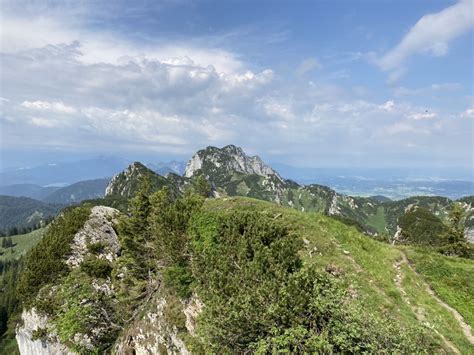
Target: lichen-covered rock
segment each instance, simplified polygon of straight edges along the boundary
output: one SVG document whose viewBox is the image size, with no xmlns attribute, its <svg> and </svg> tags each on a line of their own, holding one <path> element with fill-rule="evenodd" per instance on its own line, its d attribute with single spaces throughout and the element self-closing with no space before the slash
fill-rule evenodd
<svg viewBox="0 0 474 355">
<path fill-rule="evenodd" d="M 144 312 L 143 316 L 130 324 L 116 342 L 114 349 L 114 353 L 119 354 L 133 354 L 140 355 L 163 354 L 183 354 L 185 355 L 190 353 L 182 339 L 181 339 L 175 326 L 168 323 L 164 314 L 168 303 L 164 297 L 156 297 L 146 312 Z"/>
<path fill-rule="evenodd" d="M 112 208 L 103 206 L 96 206 L 91 209 L 91 213 L 83 228 L 75 234 L 71 248 L 71 254 L 66 261 L 69 266 L 76 267 L 80 265 L 88 251 L 89 246 L 100 244 L 102 249 L 98 254 L 98 258 L 102 258 L 112 262 L 115 259 L 120 251 L 120 247 L 117 234 L 114 229 L 114 224 L 118 215 L 118 211 Z"/>
<path fill-rule="evenodd" d="M 37 313 L 34 308 L 27 311 L 23 311 L 21 316 L 22 324 L 16 329 L 16 339 L 19 348 L 20 354 L 37 355 L 63 355 L 74 354 L 66 346 L 60 343 L 55 333 L 50 330 L 47 335 L 34 340 L 35 335 L 46 329 L 51 329 L 51 325 L 49 323 L 48 318 Z"/>
</svg>

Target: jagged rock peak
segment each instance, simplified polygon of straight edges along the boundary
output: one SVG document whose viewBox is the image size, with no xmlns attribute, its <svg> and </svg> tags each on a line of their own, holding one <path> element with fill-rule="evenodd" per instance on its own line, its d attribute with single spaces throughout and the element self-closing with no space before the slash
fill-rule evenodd
<svg viewBox="0 0 474 355">
<path fill-rule="evenodd" d="M 155 173 L 140 162 L 133 162 L 124 170 L 113 177 L 106 188 L 105 196 L 114 195 L 127 195 L 125 189 L 129 188 L 128 182 L 132 180 L 139 180 L 141 176 L 148 173 L 155 174 Z"/>
<path fill-rule="evenodd" d="M 192 177 L 197 171 L 205 169 L 207 165 L 219 169 L 223 169 L 227 171 L 234 171 L 249 174 L 254 174 L 267 177 L 272 175 L 277 177 L 282 180 L 278 173 L 269 166 L 265 164 L 259 156 L 250 156 L 246 155 L 242 148 L 232 145 L 228 145 L 222 148 L 210 146 L 195 153 L 191 159 L 187 163 L 184 176 L 188 177 Z"/>
</svg>

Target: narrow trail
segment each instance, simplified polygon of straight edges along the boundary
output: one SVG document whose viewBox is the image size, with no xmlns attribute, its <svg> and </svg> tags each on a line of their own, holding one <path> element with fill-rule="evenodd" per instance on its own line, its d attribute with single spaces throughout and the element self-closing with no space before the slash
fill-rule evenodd
<svg viewBox="0 0 474 355">
<path fill-rule="evenodd" d="M 425 319 L 424 310 L 411 304 L 407 296 L 407 294 L 402 285 L 404 275 L 401 270 L 402 265 L 405 264 L 420 278 L 424 285 L 425 289 L 435 301 L 443 307 L 451 312 L 458 322 L 466 338 L 473 344 L 473 338 L 470 327 L 458 312 L 447 304 L 438 298 L 430 287 L 410 264 L 404 252 L 400 250 L 402 258 L 393 265 L 396 271 L 395 284 L 402 296 L 403 301 L 409 306 L 415 315 L 418 321 L 423 322 Z M 435 331 L 440 337 L 448 349 L 449 348 L 455 354 L 461 354 L 454 344 L 444 337 L 444 336 L 436 330 Z"/>
<path fill-rule="evenodd" d="M 470 325 L 466 323 L 464 319 L 460 313 L 455 309 L 449 305 L 439 298 L 431 288 L 428 283 L 424 281 L 423 277 L 417 272 L 407 259 L 406 255 L 402 250 L 401 255 L 402 253 L 403 262 L 407 264 L 408 266 L 423 282 L 425 289 L 436 302 L 449 311 L 450 311 L 457 321 L 463 332 L 467 340 L 474 346 L 474 335 L 472 334 L 472 330 Z"/>
</svg>

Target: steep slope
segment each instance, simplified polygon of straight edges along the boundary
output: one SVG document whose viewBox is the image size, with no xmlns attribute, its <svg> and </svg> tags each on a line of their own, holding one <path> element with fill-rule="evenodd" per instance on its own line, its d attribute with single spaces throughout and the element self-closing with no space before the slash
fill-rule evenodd
<svg viewBox="0 0 474 355">
<path fill-rule="evenodd" d="M 99 198 L 104 196 L 106 187 L 107 187 L 110 180 L 108 177 L 103 179 L 99 179 L 89 180 L 78 182 L 68 186 L 56 190 L 45 197 L 43 201 L 51 203 L 71 204 L 78 203 L 84 200 L 89 199 Z"/>
<path fill-rule="evenodd" d="M 123 171 L 113 177 L 107 186 L 105 192 L 105 196 L 112 196 L 114 195 L 129 198 L 134 196 L 139 187 L 140 182 L 145 176 L 149 178 L 152 190 L 156 190 L 169 185 L 168 180 L 164 177 L 157 174 L 139 162 L 134 162 Z"/>
<path fill-rule="evenodd" d="M 21 315 L 21 324 L 16 331 L 16 338 L 21 354 L 89 353 L 114 332 L 113 315 L 110 309 L 114 294 L 109 276 L 112 262 L 117 258 L 120 248 L 118 238 L 114 228 L 118 211 L 108 207 L 97 206 L 90 209 L 81 207 L 60 217 L 59 221 L 54 222 L 45 236 L 26 261 L 25 275 L 20 286 L 24 299 L 34 300 L 30 292 L 41 291 L 32 308 L 30 301 L 24 301 L 24 308 Z M 33 273 L 42 268 L 50 272 L 47 276 L 36 275 Z M 51 286 L 61 276 L 61 288 Z M 55 305 L 42 304 L 46 299 L 55 301 Z M 47 254 L 52 248 L 57 249 L 54 255 Z M 48 258 L 53 258 L 54 264 L 47 264 Z M 41 295 L 46 287 L 48 292 Z"/>
<path fill-rule="evenodd" d="M 0 196 L 0 229 L 4 230 L 9 228 L 16 227 L 20 228 L 27 227 L 33 227 L 45 221 L 49 217 L 53 217 L 65 206 L 60 204 L 51 204 L 24 197 Z"/>
</svg>

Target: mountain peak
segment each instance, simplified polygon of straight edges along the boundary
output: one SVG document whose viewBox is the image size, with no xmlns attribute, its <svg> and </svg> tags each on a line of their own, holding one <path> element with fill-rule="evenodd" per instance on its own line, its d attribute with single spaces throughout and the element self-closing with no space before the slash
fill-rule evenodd
<svg viewBox="0 0 474 355">
<path fill-rule="evenodd" d="M 136 192 L 137 186 L 139 182 L 143 176 L 147 175 L 154 178 L 154 179 L 165 180 L 165 179 L 148 168 L 143 164 L 139 162 L 133 162 L 123 171 L 113 177 L 109 183 L 107 187 L 105 192 L 105 196 L 114 195 L 119 195 L 129 197 L 133 197 L 134 193 Z"/>
<path fill-rule="evenodd" d="M 274 176 L 282 180 L 278 173 L 269 166 L 263 162 L 261 158 L 257 156 L 249 156 L 244 152 L 242 148 L 234 145 L 228 145 L 222 148 L 210 146 L 195 153 L 191 159 L 187 163 L 184 176 L 191 177 L 198 172 L 200 172 L 210 176 L 216 173 L 225 174 L 236 172 L 248 174 L 254 174 L 265 177 Z"/>
</svg>

